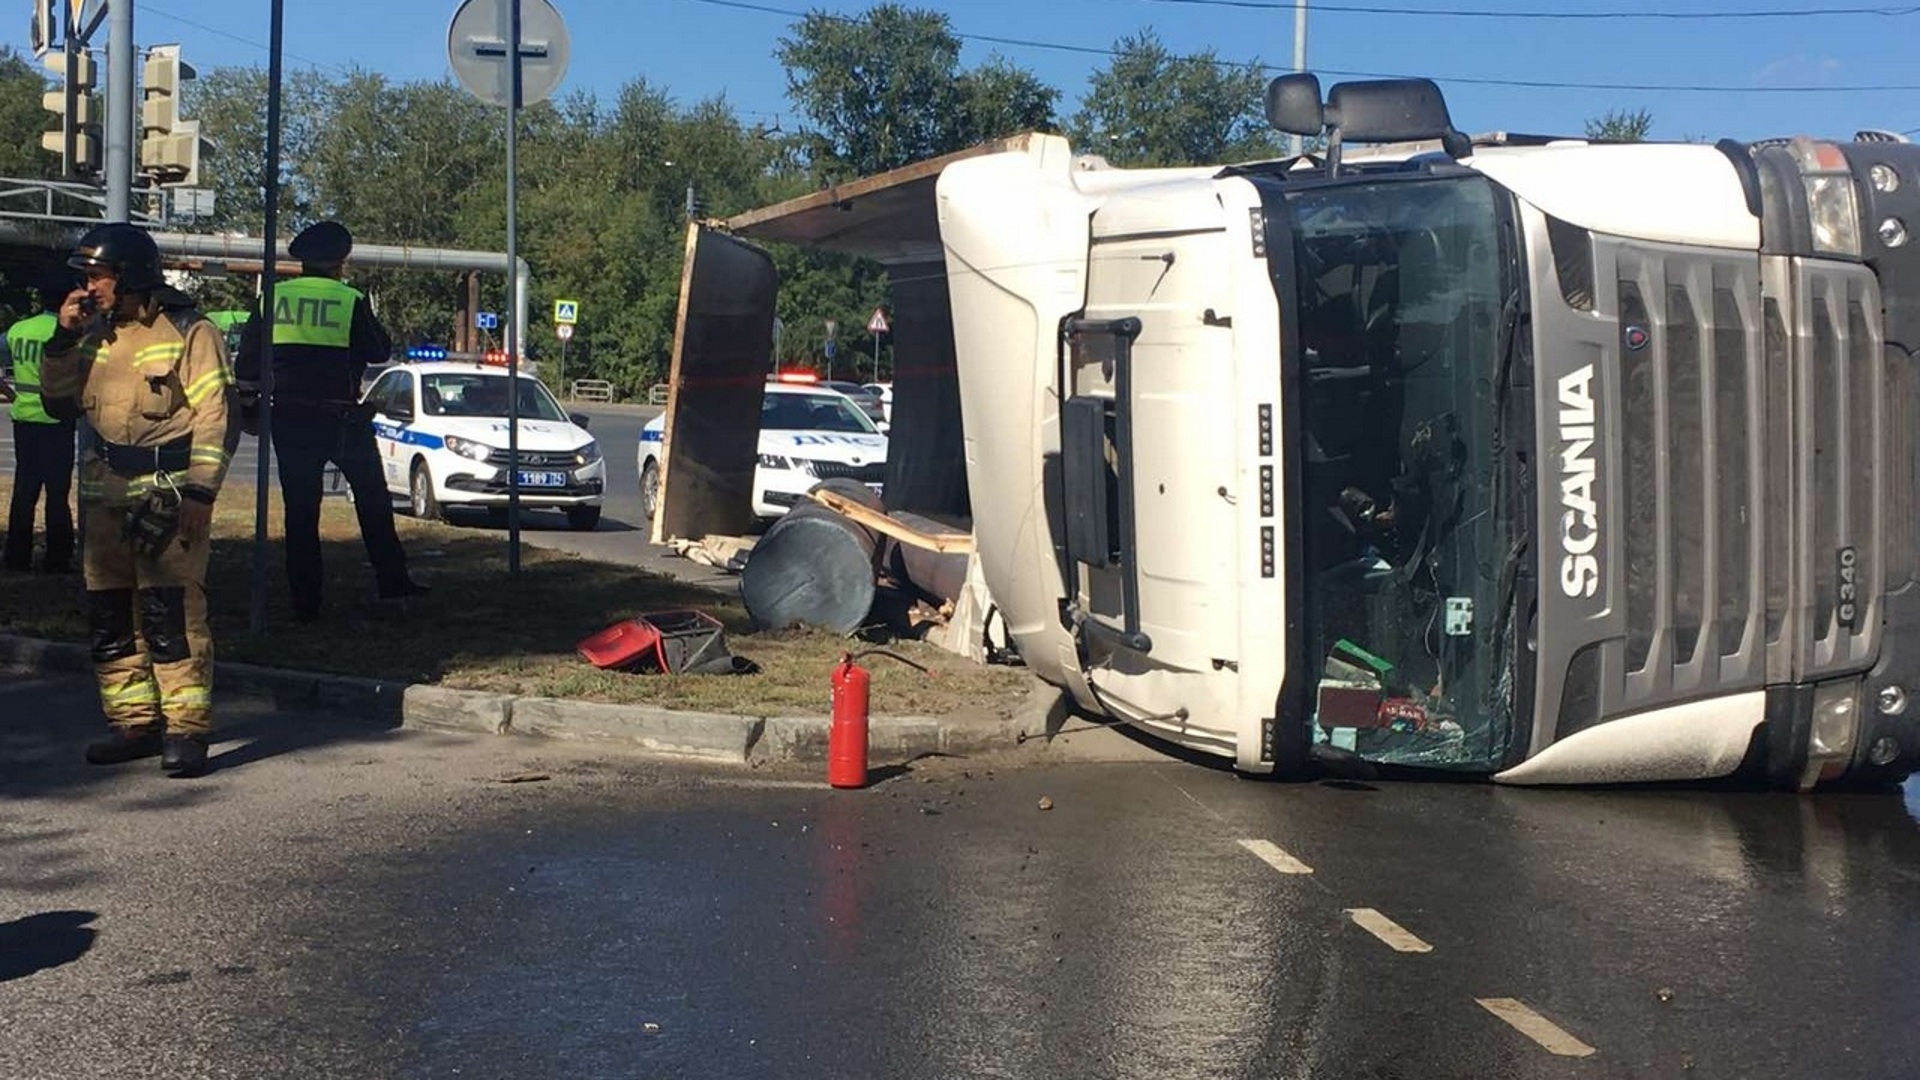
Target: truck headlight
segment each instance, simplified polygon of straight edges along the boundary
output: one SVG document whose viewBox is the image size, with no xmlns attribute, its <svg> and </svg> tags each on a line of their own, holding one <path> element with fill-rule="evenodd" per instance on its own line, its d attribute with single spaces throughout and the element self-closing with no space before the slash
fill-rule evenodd
<svg viewBox="0 0 1920 1080">
<path fill-rule="evenodd" d="M 1860 684 L 1857 679 L 1823 684 L 1815 688 L 1812 709 L 1812 717 L 1806 766 L 1801 778 L 1801 790 L 1811 790 L 1817 783 L 1838 778 L 1845 773 L 1852 757 L 1860 726 Z"/>
<path fill-rule="evenodd" d="M 1799 137 L 1791 141 L 1790 150 L 1799 165 L 1807 200 L 1814 247 L 1817 253 L 1859 257 L 1861 252 L 1861 226 L 1854 183 L 1845 155 L 1837 145 Z"/>
<path fill-rule="evenodd" d="M 478 461 L 486 461 L 492 452 L 492 447 L 477 441 L 450 435 L 443 438 L 446 448 L 462 456 Z"/>
<path fill-rule="evenodd" d="M 575 451 L 574 459 L 576 464 L 581 466 L 590 465 L 601 460 L 601 454 L 596 441 L 590 441 Z"/>
</svg>

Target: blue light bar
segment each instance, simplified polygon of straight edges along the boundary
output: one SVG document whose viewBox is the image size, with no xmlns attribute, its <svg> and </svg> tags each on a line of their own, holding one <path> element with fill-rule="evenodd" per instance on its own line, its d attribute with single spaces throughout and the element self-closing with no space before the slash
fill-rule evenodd
<svg viewBox="0 0 1920 1080">
<path fill-rule="evenodd" d="M 409 347 L 407 353 L 408 359 L 423 360 L 445 360 L 447 356 L 447 351 L 444 347 L 427 345 Z"/>
</svg>

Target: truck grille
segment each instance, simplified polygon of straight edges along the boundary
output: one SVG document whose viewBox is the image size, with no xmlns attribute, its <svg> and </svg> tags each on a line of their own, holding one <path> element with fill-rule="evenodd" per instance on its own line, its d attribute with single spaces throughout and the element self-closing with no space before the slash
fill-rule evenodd
<svg viewBox="0 0 1920 1080">
<path fill-rule="evenodd" d="M 1582 346 L 1615 367 L 1617 434 L 1599 468 L 1617 502 L 1601 589 L 1586 606 L 1548 594 L 1542 604 L 1570 616 L 1551 620 L 1564 637 L 1543 652 L 1542 703 L 1558 738 L 1617 715 L 1774 683 L 1803 682 L 1870 666 L 1878 650 L 1879 597 L 1889 568 L 1903 581 L 1918 570 L 1905 555 L 1885 566 L 1883 530 L 1911 545 L 1912 523 L 1885 520 L 1880 501 L 1884 484 L 1915 485 L 1915 466 L 1892 455 L 1892 443 L 1914 453 L 1914 422 L 1900 411 L 1914 408 L 1920 377 L 1890 369 L 1883 359 L 1877 282 L 1865 267 L 1826 261 L 1722 253 L 1594 237 L 1599 293 L 1593 312 L 1616 320 Z M 1556 544 L 1561 512 L 1556 493 L 1543 492 L 1545 542 Z M 1566 447 L 1550 441 L 1546 449 L 1555 461 Z M 1587 334 L 1568 321 L 1561 333 Z"/>
</svg>

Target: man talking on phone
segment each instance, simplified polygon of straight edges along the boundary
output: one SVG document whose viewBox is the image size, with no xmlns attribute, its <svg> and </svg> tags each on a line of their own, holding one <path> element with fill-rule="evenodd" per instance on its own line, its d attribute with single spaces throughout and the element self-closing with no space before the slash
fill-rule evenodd
<svg viewBox="0 0 1920 1080">
<path fill-rule="evenodd" d="M 70 293 L 58 309 L 58 327 L 45 345 L 41 391 L 49 414 L 68 419 L 86 418 L 94 434 L 82 462 L 80 480 L 91 655 L 110 735 L 86 748 L 89 763 L 108 766 L 160 754 L 162 771 L 177 777 L 199 776 L 206 770 L 214 661 L 205 592 L 213 508 L 238 437 L 228 418 L 232 382 L 221 332 L 163 279 L 160 254 L 151 236 L 134 225 L 112 222 L 89 231 L 74 250 L 68 264 L 84 273 L 84 288 Z"/>
</svg>

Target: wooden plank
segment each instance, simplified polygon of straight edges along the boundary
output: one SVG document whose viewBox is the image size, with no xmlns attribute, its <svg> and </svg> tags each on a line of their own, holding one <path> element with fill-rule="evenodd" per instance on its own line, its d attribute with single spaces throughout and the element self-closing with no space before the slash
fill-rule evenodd
<svg viewBox="0 0 1920 1080">
<path fill-rule="evenodd" d="M 946 554 L 970 554 L 975 548 L 974 539 L 971 533 L 931 534 L 916 530 L 880 512 L 871 509 L 824 488 L 811 493 L 810 498 L 865 527 L 909 545 Z"/>
</svg>

